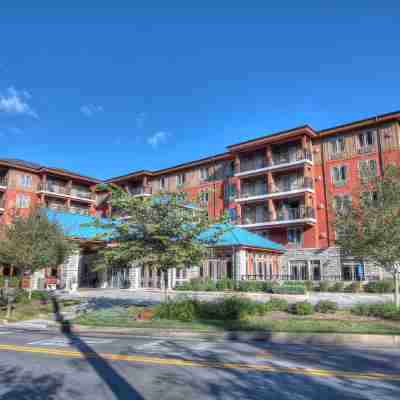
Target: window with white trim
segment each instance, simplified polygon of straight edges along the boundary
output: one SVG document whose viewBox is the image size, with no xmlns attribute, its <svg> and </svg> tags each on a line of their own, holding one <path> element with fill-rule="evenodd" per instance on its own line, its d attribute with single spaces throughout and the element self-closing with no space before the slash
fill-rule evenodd
<svg viewBox="0 0 400 400">
<path fill-rule="evenodd" d="M 31 199 L 30 196 L 29 196 L 22 194 L 18 194 L 16 197 L 16 207 L 19 208 L 29 208 Z"/>
<path fill-rule="evenodd" d="M 208 167 L 202 167 L 204 168 L 200 168 L 200 178 L 203 182 L 204 181 L 208 180 L 210 176 L 209 169 Z"/>
<path fill-rule="evenodd" d="M 352 203 L 352 200 L 351 195 L 347 194 L 338 194 L 334 196 L 334 198 L 333 205 L 336 211 L 343 211 L 350 207 Z"/>
<path fill-rule="evenodd" d="M 368 178 L 375 177 L 377 174 L 377 162 L 374 158 L 370 160 L 360 160 L 358 164 L 360 178 Z"/>
<path fill-rule="evenodd" d="M 167 177 L 163 176 L 160 179 L 160 189 L 163 190 L 167 187 Z"/>
<path fill-rule="evenodd" d="M 181 173 L 176 176 L 177 181 L 177 185 L 180 186 L 184 185 L 186 181 L 186 175 L 185 173 Z"/>
<path fill-rule="evenodd" d="M 290 228 L 287 230 L 288 238 L 288 244 L 296 246 L 301 246 L 303 242 L 303 230 L 300 228 Z"/>
<path fill-rule="evenodd" d="M 20 185 L 25 188 L 30 188 L 32 185 L 32 176 L 30 175 L 25 174 L 21 174 L 20 177 Z"/>
<path fill-rule="evenodd" d="M 331 168 L 332 182 L 336 185 L 342 185 L 346 183 L 348 178 L 348 168 L 345 164 L 340 166 L 336 166 Z"/>
</svg>

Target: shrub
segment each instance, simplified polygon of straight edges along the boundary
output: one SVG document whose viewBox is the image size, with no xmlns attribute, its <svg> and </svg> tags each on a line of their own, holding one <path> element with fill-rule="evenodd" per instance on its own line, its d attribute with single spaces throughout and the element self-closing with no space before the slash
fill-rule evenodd
<svg viewBox="0 0 400 400">
<path fill-rule="evenodd" d="M 32 291 L 32 295 L 31 296 L 32 300 L 39 300 L 46 301 L 50 299 L 50 296 L 48 292 L 47 291 L 43 291 L 35 290 L 36 291 Z"/>
<path fill-rule="evenodd" d="M 351 313 L 362 316 L 370 316 L 374 317 L 387 319 L 400 320 L 400 310 L 397 309 L 394 303 L 380 303 L 376 304 L 358 304 L 351 308 Z"/>
<path fill-rule="evenodd" d="M 264 302 L 264 307 L 266 311 L 266 312 L 273 311 L 287 311 L 288 309 L 288 304 L 287 300 L 283 299 L 274 298 L 269 301 L 265 303 Z"/>
<path fill-rule="evenodd" d="M 364 285 L 364 290 L 369 293 L 392 293 L 394 289 L 394 284 L 392 280 L 382 280 L 380 281 L 371 281 Z"/>
<path fill-rule="evenodd" d="M 336 302 L 328 300 L 322 300 L 318 302 L 315 307 L 315 311 L 321 313 L 335 313 L 338 309 L 338 305 Z"/>
<path fill-rule="evenodd" d="M 310 315 L 314 313 L 314 308 L 312 304 L 306 301 L 302 302 L 300 302 L 296 303 L 291 306 L 290 310 L 293 314 L 300 315 Z"/>
<path fill-rule="evenodd" d="M 314 283 L 312 281 L 308 280 L 306 281 L 304 281 L 304 285 L 307 291 L 313 291 L 314 289 Z"/>
<path fill-rule="evenodd" d="M 283 285 L 275 287 L 272 289 L 273 293 L 278 294 L 304 294 L 306 293 L 306 289 L 304 285 L 300 285 L 298 284 L 296 285 Z"/>
<path fill-rule="evenodd" d="M 259 292 L 263 291 L 263 283 L 265 282 L 259 281 L 243 280 L 238 282 L 236 287 L 238 291 L 245 292 Z"/>
<path fill-rule="evenodd" d="M 237 297 L 230 297 L 210 302 L 202 302 L 199 309 L 199 317 L 203 319 L 220 320 L 239 320 L 249 316 L 254 315 L 260 311 L 260 304 L 248 299 Z"/>
<path fill-rule="evenodd" d="M 327 281 L 321 281 L 319 284 L 318 290 L 321 292 L 328 292 L 330 285 L 331 284 Z"/>
<path fill-rule="evenodd" d="M 235 282 L 231 279 L 221 279 L 216 282 L 216 289 L 219 290 L 231 290 L 235 288 Z"/>
<path fill-rule="evenodd" d="M 177 320 L 187 322 L 191 321 L 195 319 L 198 313 L 198 309 L 199 305 L 198 301 L 190 299 L 178 299 L 180 300 L 168 301 L 162 303 L 156 307 L 155 312 L 155 317 L 163 319 Z"/>
<path fill-rule="evenodd" d="M 351 284 L 347 286 L 345 290 L 352 293 L 357 293 L 361 292 L 362 288 L 361 282 L 352 282 Z"/>
<path fill-rule="evenodd" d="M 344 283 L 342 282 L 335 282 L 335 283 L 327 289 L 331 292 L 343 292 L 344 290 Z"/>
</svg>

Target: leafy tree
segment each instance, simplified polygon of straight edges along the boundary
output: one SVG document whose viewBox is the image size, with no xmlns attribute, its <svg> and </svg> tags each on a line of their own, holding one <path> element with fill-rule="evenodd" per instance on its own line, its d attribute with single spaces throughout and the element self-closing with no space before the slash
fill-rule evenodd
<svg viewBox="0 0 400 400">
<path fill-rule="evenodd" d="M 34 209 L 28 216 L 24 217 L 20 216 L 16 216 L 11 224 L 2 226 L 0 245 L 0 264 L 14 267 L 20 272 L 21 276 L 28 271 L 31 274 L 40 269 L 59 266 L 66 260 L 72 249 L 73 245 L 66 237 L 62 229 L 57 223 L 50 221 L 42 210 L 38 209 Z M 22 287 L 22 279 L 20 279 L 20 284 Z"/>
<path fill-rule="evenodd" d="M 213 233 L 207 242 L 198 240 L 199 235 L 217 222 L 223 222 L 225 217 L 213 222 L 209 217 L 206 209 L 199 207 L 189 207 L 186 193 L 162 193 L 148 197 L 133 197 L 118 188 L 111 186 L 112 193 L 111 200 L 113 215 L 109 222 L 96 221 L 93 225 L 103 228 L 105 233 L 97 238 L 102 239 L 108 238 L 109 243 L 101 252 L 103 262 L 98 265 L 98 269 L 110 267 L 133 266 L 147 267 L 163 272 L 165 290 L 168 285 L 168 270 L 175 268 L 181 268 L 200 264 L 207 254 L 207 245 L 212 244 L 227 229 L 222 223 L 213 229 Z"/>
<path fill-rule="evenodd" d="M 399 167 L 389 166 L 382 176 L 364 178 L 359 189 L 357 198 L 353 198 L 353 202 L 336 211 L 334 226 L 336 233 L 336 244 L 348 255 L 371 262 L 392 274 L 395 284 L 394 300 L 398 309 L 400 305 L 399 290 L 400 260 L 400 171 Z M 365 177 L 366 173 L 361 175 Z"/>
</svg>

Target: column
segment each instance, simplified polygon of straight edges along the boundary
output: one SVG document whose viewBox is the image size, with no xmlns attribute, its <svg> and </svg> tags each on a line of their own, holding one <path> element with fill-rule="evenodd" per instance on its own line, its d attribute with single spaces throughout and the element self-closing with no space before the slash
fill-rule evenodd
<svg viewBox="0 0 400 400">
<path fill-rule="evenodd" d="M 129 268 L 128 277 L 130 285 L 129 289 L 132 290 L 136 290 L 140 288 L 140 281 L 141 271 L 142 267 L 138 267 L 132 266 Z"/>
<path fill-rule="evenodd" d="M 79 269 L 81 261 L 82 255 L 79 249 L 73 252 L 68 258 L 62 267 L 62 271 L 61 282 L 66 289 L 70 291 L 76 291 L 78 287 L 79 283 Z"/>
<path fill-rule="evenodd" d="M 273 164 L 272 148 L 270 144 L 268 146 L 267 144 L 266 151 L 266 157 L 267 165 L 269 166 Z"/>
<path fill-rule="evenodd" d="M 233 258 L 234 256 L 233 271 L 234 279 L 237 280 L 241 280 L 243 276 L 247 274 L 246 251 L 241 249 L 238 249 L 234 251 Z"/>
</svg>

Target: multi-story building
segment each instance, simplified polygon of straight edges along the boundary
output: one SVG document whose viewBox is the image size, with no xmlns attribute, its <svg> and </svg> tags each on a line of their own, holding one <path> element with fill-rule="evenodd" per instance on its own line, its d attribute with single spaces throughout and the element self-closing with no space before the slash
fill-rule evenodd
<svg viewBox="0 0 400 400">
<path fill-rule="evenodd" d="M 233 223 L 263 236 L 286 247 L 288 251 L 282 256 L 278 275 L 290 279 L 306 279 L 359 280 L 376 279 L 382 277 L 382 272 L 372 265 L 349 258 L 344 258 L 335 244 L 335 234 L 332 224 L 334 207 L 340 207 L 360 195 L 360 188 L 365 175 L 378 175 L 390 164 L 400 165 L 400 111 L 317 131 L 308 125 L 267 135 L 241 143 L 230 145 L 225 153 L 155 171 L 143 170 L 107 180 L 122 187 L 133 196 L 147 196 L 164 191 L 184 190 L 190 198 L 199 197 L 203 206 L 207 207 L 211 217 L 217 217 L 226 212 Z M 39 202 L 53 209 L 62 208 L 74 212 L 96 214 L 96 206 L 91 189 L 100 181 L 58 169 L 42 167 L 34 164 L 9 160 L 0 162 L 4 172 L 0 172 L 0 211 L 5 215 L 13 209 L 26 207 L 29 202 Z M 254 270 L 250 255 L 247 263 L 250 276 Z"/>
</svg>

